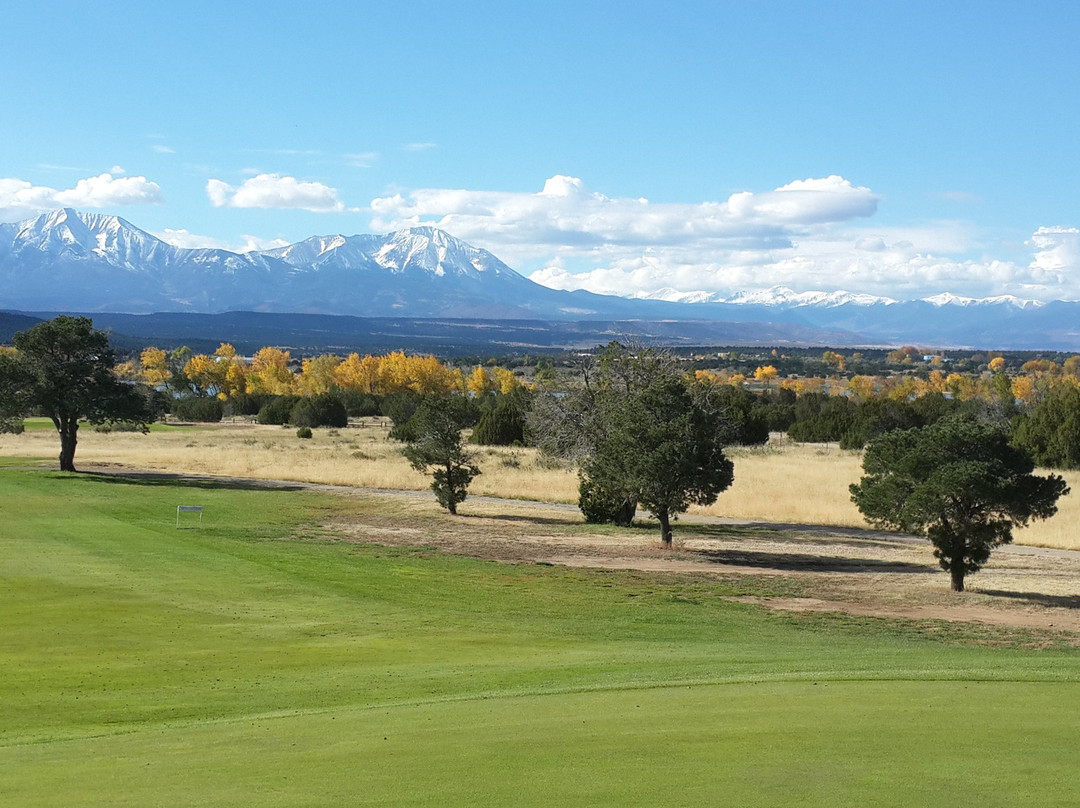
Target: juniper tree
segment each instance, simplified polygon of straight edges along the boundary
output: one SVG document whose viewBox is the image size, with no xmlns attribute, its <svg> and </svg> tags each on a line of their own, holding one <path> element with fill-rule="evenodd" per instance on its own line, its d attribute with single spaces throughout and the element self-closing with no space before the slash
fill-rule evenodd
<svg viewBox="0 0 1080 808">
<path fill-rule="evenodd" d="M 1005 429 L 962 415 L 952 415 L 923 428 L 888 432 L 869 444 L 863 459 L 864 477 L 850 488 L 853 502 L 872 524 L 930 538 L 940 566 L 951 574 L 951 589 L 963 592 L 966 576 L 979 570 L 995 548 L 1012 541 L 1012 528 L 1027 525 L 1030 520 L 1048 518 L 1057 512 L 1057 500 L 1070 489 L 1058 475 L 1034 476 L 1034 462 L 1026 452 L 1011 445 Z"/>
<path fill-rule="evenodd" d="M 458 504 L 466 499 L 469 483 L 481 472 L 473 462 L 473 455 L 466 450 L 462 430 L 469 417 L 467 402 L 458 396 L 427 396 L 421 399 L 415 412 L 409 420 L 409 438 L 403 453 L 415 470 L 427 474 L 430 468 L 433 478 L 431 486 L 439 504 L 455 515 Z"/>
<path fill-rule="evenodd" d="M 147 422 L 155 418 L 148 400 L 135 386 L 119 381 L 113 373 L 115 358 L 106 333 L 94 329 L 90 318 L 62 315 L 14 335 L 15 355 L 4 357 L 0 371 L 0 409 L 23 414 L 38 413 L 48 416 L 56 427 L 61 443 L 59 462 L 61 471 L 75 471 L 74 460 L 80 419 L 99 424 L 108 421 L 130 421 L 145 431 Z"/>
</svg>

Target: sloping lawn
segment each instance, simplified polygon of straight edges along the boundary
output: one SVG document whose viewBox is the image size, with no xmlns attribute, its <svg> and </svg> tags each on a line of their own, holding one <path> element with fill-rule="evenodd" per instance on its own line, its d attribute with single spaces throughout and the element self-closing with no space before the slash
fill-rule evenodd
<svg viewBox="0 0 1080 808">
<path fill-rule="evenodd" d="M 310 493 L 9 469 L 0 475 L 0 803 L 15 805 L 740 805 L 1072 805 L 1080 785 L 1074 735 L 1080 720 L 1080 651 L 1047 637 L 896 621 L 773 613 L 724 600 L 726 583 L 635 574 L 504 564 L 342 541 L 320 527 L 330 515 L 364 517 L 365 499 L 338 500 Z M 176 505 L 203 505 L 202 529 L 176 530 Z"/>
</svg>

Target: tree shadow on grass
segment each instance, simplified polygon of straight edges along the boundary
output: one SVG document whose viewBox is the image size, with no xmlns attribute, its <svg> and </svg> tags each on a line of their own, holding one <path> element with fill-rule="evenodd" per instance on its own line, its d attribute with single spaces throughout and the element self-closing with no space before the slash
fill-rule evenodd
<svg viewBox="0 0 1080 808">
<path fill-rule="evenodd" d="M 991 596 L 1025 601 L 1043 606 L 1076 609 L 1080 609 L 1080 595 L 1053 595 L 1035 592 L 1022 592 L 1006 590 L 990 590 L 978 588 L 980 594 Z"/>
<path fill-rule="evenodd" d="M 556 525 L 561 526 L 572 526 L 581 527 L 584 523 L 579 520 L 558 516 L 511 515 L 507 514 L 459 513 L 458 516 L 473 519 L 480 519 L 495 522 L 504 522 L 518 524 Z"/>
<path fill-rule="evenodd" d="M 691 553 L 712 563 L 790 571 L 866 573 L 899 573 L 932 574 L 937 568 L 929 564 L 861 556 L 851 556 L 805 551 L 831 545 L 869 549 L 896 546 L 890 537 L 867 531 L 858 532 L 839 528 L 823 528 L 808 531 L 797 525 L 783 526 L 773 523 L 756 523 L 744 525 L 711 525 L 691 524 L 681 525 L 675 534 L 684 538 L 710 539 L 721 543 L 727 540 L 748 540 L 777 541 L 777 550 L 754 550 L 731 547 L 683 548 L 684 552 Z M 800 552 L 787 552 L 783 547 L 800 547 Z"/>
<path fill-rule="evenodd" d="M 924 564 L 859 557 L 834 556 L 817 554 L 729 550 L 689 550 L 697 556 L 717 564 L 764 568 L 787 571 L 867 573 L 882 573 L 886 572 L 916 574 L 932 574 L 936 569 Z"/>
<path fill-rule="evenodd" d="M 80 477 L 96 483 L 199 489 L 204 490 L 288 491 L 304 491 L 304 486 L 292 483 L 268 480 L 250 480 L 238 478 L 218 478 L 154 472 L 126 473 L 119 474 L 96 472 L 81 472 Z"/>
</svg>

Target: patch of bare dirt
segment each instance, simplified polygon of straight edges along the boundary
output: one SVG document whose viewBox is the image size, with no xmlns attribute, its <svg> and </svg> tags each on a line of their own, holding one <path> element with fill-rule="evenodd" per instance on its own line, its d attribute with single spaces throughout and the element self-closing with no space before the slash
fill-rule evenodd
<svg viewBox="0 0 1080 808">
<path fill-rule="evenodd" d="M 894 619 L 943 620 L 951 622 L 970 622 L 1026 628 L 1051 629 L 1080 633 L 1080 614 L 1052 610 L 1024 608 L 1003 609 L 970 604 L 928 605 L 911 605 L 904 607 L 892 607 L 862 602 L 824 600 L 817 598 L 793 598 L 742 596 L 729 599 L 738 602 L 751 603 L 780 611 L 801 612 L 838 612 L 852 615 Z"/>
</svg>

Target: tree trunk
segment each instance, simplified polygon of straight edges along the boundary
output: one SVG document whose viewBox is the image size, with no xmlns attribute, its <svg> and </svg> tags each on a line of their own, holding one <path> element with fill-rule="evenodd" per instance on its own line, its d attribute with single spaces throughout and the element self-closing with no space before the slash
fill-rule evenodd
<svg viewBox="0 0 1080 808">
<path fill-rule="evenodd" d="M 672 546 L 672 531 L 669 516 L 665 510 L 656 514 L 660 522 L 663 547 L 669 550 Z"/>
<path fill-rule="evenodd" d="M 61 443 L 61 449 L 59 457 L 60 471 L 75 472 L 74 459 L 77 442 L 78 423 L 76 419 L 66 419 L 61 421 L 58 427 Z"/>
<path fill-rule="evenodd" d="M 636 498 L 630 497 L 625 498 L 614 519 L 615 524 L 622 527 L 631 527 L 636 514 L 637 504 Z"/>
<path fill-rule="evenodd" d="M 951 587 L 952 591 L 959 592 L 965 591 L 964 578 L 965 580 L 965 571 L 962 564 L 953 564 L 950 569 L 951 581 Z"/>
</svg>

